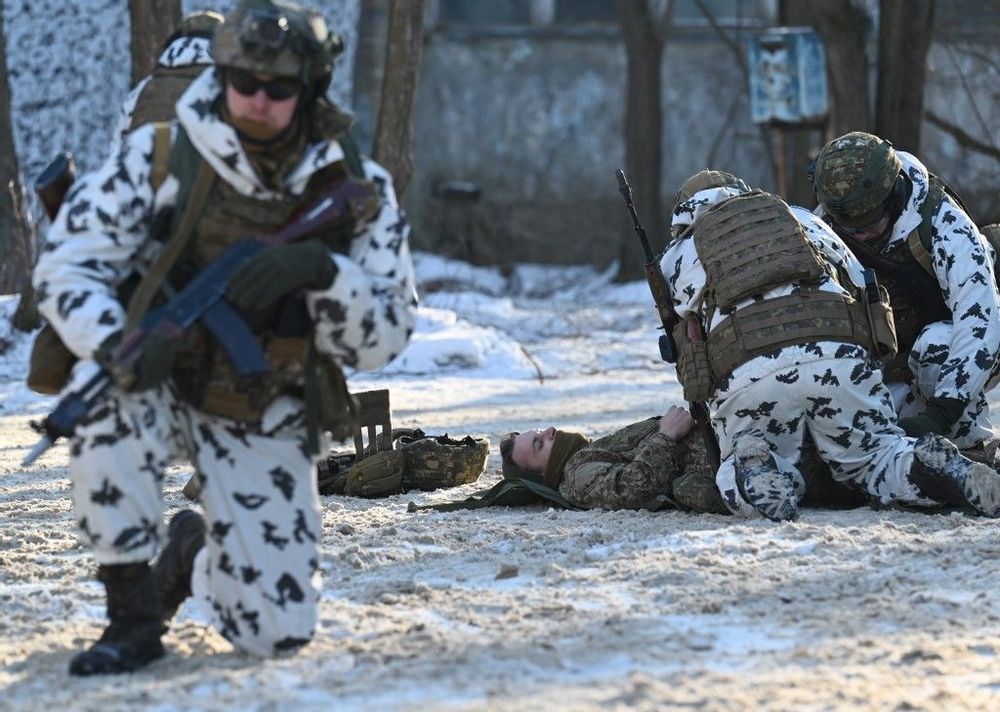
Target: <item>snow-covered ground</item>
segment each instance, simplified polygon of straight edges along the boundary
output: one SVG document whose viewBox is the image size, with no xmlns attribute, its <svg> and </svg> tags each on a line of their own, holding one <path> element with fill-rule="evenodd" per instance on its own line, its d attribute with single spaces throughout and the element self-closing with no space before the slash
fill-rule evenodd
<svg viewBox="0 0 1000 712">
<path fill-rule="evenodd" d="M 321 625 L 316 641 L 294 658 L 260 661 L 233 652 L 188 603 L 166 638 L 171 654 L 139 674 L 116 678 L 70 679 L 65 672 L 69 657 L 102 628 L 102 598 L 87 551 L 77 542 L 68 495 L 65 446 L 60 444 L 27 470 L 19 462 L 35 438 L 26 424 L 53 404 L 23 389 L 28 342 L 6 326 L 14 300 L 0 298 L 0 710 L 128 710 L 665 709 L 740 710 L 767 709 L 1000 710 L 1000 540 L 996 522 L 953 514 L 938 516 L 897 511 L 806 511 L 796 523 L 741 522 L 721 516 L 636 512 L 564 512 L 541 508 L 447 513 L 407 513 L 407 504 L 462 498 L 497 481 L 499 435 L 508 430 L 553 424 L 598 436 L 682 401 L 672 370 L 656 358 L 655 315 L 644 283 L 613 285 L 609 275 L 583 268 L 519 267 L 510 275 L 418 254 L 423 305 L 417 334 L 408 350 L 381 373 L 352 376 L 353 390 L 390 387 L 394 426 L 419 426 L 431 433 L 487 435 L 494 444 L 486 472 L 477 484 L 433 493 L 410 493 L 375 501 L 325 496 Z M 180 492 L 189 470 L 177 466 L 166 479 L 167 514 L 187 504 Z"/>
</svg>

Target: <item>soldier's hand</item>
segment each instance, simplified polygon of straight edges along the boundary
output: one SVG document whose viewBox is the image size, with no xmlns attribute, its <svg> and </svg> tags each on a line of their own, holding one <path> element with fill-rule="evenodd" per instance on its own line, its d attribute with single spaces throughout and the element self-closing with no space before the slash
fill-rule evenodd
<svg viewBox="0 0 1000 712">
<path fill-rule="evenodd" d="M 275 304 L 284 296 L 299 289 L 322 289 L 328 287 L 336 276 L 336 267 L 326 246 L 317 239 L 304 242 L 284 245 L 267 249 L 246 261 L 231 278 L 226 294 L 229 301 L 247 316 L 253 318 L 263 314 L 271 314 Z"/>
<path fill-rule="evenodd" d="M 146 336 L 138 352 L 126 361 L 121 359 L 118 350 L 122 337 L 121 332 L 117 332 L 106 338 L 94 353 L 94 358 L 112 377 L 121 389 L 128 392 L 137 392 L 147 390 L 162 384 L 170 378 L 177 355 L 181 347 L 182 339 L 164 336 L 153 333 Z"/>
<path fill-rule="evenodd" d="M 941 397 L 928 398 L 925 411 L 917 415 L 901 419 L 898 423 L 908 436 L 915 437 L 930 433 L 946 436 L 965 410 L 968 404 L 966 400 Z"/>
<path fill-rule="evenodd" d="M 677 406 L 671 406 L 661 419 L 659 425 L 659 431 L 672 440 L 676 441 L 687 435 L 692 429 L 694 425 L 694 420 L 688 411 Z"/>
</svg>

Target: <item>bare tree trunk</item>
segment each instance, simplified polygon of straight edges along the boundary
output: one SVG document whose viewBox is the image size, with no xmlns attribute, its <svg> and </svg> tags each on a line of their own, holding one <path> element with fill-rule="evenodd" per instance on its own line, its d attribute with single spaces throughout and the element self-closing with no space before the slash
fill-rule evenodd
<svg viewBox="0 0 1000 712">
<path fill-rule="evenodd" d="M 373 157 L 389 171 L 393 177 L 397 196 L 401 198 L 411 178 L 413 166 L 413 135 L 414 131 L 413 110 L 418 81 L 423 39 L 423 22 L 424 0 L 390 0 L 384 74 L 378 116 L 373 144 Z"/>
<path fill-rule="evenodd" d="M 879 34 L 879 63 L 877 87 L 875 133 L 892 142 L 895 147 L 912 152 L 919 152 L 927 58 L 933 28 L 934 0 L 882 0 Z"/>
<path fill-rule="evenodd" d="M 28 282 L 32 263 L 31 231 L 24 208 L 23 191 L 13 134 L 11 119 L 11 96 L 6 64 L 6 39 L 2 13 L 0 13 L 0 294 L 19 292 Z"/>
<path fill-rule="evenodd" d="M 129 0 L 129 5 L 131 24 L 131 53 L 132 57 L 131 84 L 135 84 L 150 73 L 154 67 L 162 45 L 168 36 L 179 27 L 181 20 L 181 0 Z"/>
<path fill-rule="evenodd" d="M 627 56 L 627 79 L 625 125 L 625 166 L 629 181 L 633 188 L 637 212 L 654 245 L 664 239 L 665 221 L 661 198 L 662 128 L 661 85 L 661 71 L 664 43 L 657 31 L 657 24 L 648 0 L 615 0 L 616 13 L 622 30 Z M 624 235 L 619 254 L 619 267 L 618 280 L 637 279 L 643 275 L 644 257 L 632 234 Z"/>
<path fill-rule="evenodd" d="M 863 8 L 854 0 L 807 0 L 814 25 L 821 36 L 826 50 L 828 68 L 827 73 L 831 96 L 831 106 L 827 138 L 833 138 L 852 131 L 870 131 L 872 122 L 869 104 L 869 66 L 865 49 L 868 18 Z"/>
</svg>

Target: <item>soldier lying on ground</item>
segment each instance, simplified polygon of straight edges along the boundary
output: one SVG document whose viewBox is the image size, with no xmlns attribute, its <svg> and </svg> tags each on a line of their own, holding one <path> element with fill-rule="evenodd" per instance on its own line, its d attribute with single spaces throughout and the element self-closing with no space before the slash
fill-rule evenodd
<svg viewBox="0 0 1000 712">
<path fill-rule="evenodd" d="M 558 492 L 573 505 L 583 508 L 624 509 L 659 509 L 672 506 L 687 511 L 729 514 L 721 496 L 702 439 L 691 432 L 694 422 L 687 410 L 672 405 L 664 415 L 637 422 L 592 442 L 579 434 L 550 428 L 505 434 L 500 445 L 503 477 L 535 480 Z M 805 505 L 841 507 L 860 506 L 869 500 L 865 495 L 832 481 L 828 470 L 812 451 L 804 456 L 802 468 L 808 483 Z"/>
</svg>

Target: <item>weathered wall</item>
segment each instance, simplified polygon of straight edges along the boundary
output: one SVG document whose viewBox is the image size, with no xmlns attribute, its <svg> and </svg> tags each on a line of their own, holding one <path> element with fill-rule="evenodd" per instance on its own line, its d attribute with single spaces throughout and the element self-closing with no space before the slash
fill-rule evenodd
<svg viewBox="0 0 1000 712">
<path fill-rule="evenodd" d="M 415 226 L 414 241 L 418 246 L 485 264 L 527 260 L 606 264 L 616 256 L 618 242 L 630 229 L 611 173 L 623 158 L 624 50 L 615 30 L 576 34 L 531 32 L 522 36 L 437 30 L 428 34 L 416 107 L 415 174 L 404 202 Z M 665 210 L 679 182 L 708 163 L 740 174 L 754 185 L 775 191 L 770 159 L 758 128 L 749 122 L 743 77 L 731 53 L 711 31 L 677 30 L 668 44 L 663 67 L 664 131 L 663 199 Z M 932 48 L 925 106 L 995 147 L 1000 119 L 1000 56 L 988 41 L 965 38 L 949 47 L 938 41 Z M 921 159 L 962 193 L 978 221 L 1000 219 L 1000 176 L 996 158 L 977 153 L 925 121 Z M 367 61 L 357 67 L 355 101 L 359 111 L 358 137 L 369 139 L 379 75 L 379 39 L 385 14 L 366 10 Z M 482 190 L 478 202 L 441 196 L 441 187 L 462 180 Z M 817 131 L 811 143 L 823 144 Z"/>
<path fill-rule="evenodd" d="M 12 97 L 11 108 L 21 170 L 28 184 L 60 150 L 73 151 L 82 170 L 92 169 L 104 158 L 119 105 L 129 90 L 130 50 L 128 0 L 88 0 L 79 3 L 62 0 L 1 0 L 7 39 L 7 57 Z M 323 11 L 330 25 L 345 35 L 348 48 L 337 65 L 330 96 L 349 105 L 353 78 L 353 62 L 361 0 L 312 0 L 309 4 Z M 206 9 L 228 10 L 235 4 L 234 0 L 184 0 L 184 12 Z"/>
<path fill-rule="evenodd" d="M 416 113 L 416 173 L 405 202 L 415 225 L 415 243 L 478 262 L 543 261 L 609 263 L 618 253 L 618 240 L 629 227 L 612 173 L 623 161 L 624 49 L 614 32 L 581 37 L 536 35 L 529 39 L 438 34 L 432 35 L 425 50 Z M 730 121 L 726 114 L 732 100 L 744 103 L 742 75 L 716 43 L 696 37 L 671 41 L 664 58 L 664 200 L 687 175 L 705 166 L 717 142 L 714 165 L 740 173 L 757 185 L 768 185 L 768 164 L 758 133 L 743 109 Z M 450 181 L 470 181 L 482 190 L 478 201 L 451 200 L 440 193 Z"/>
</svg>

